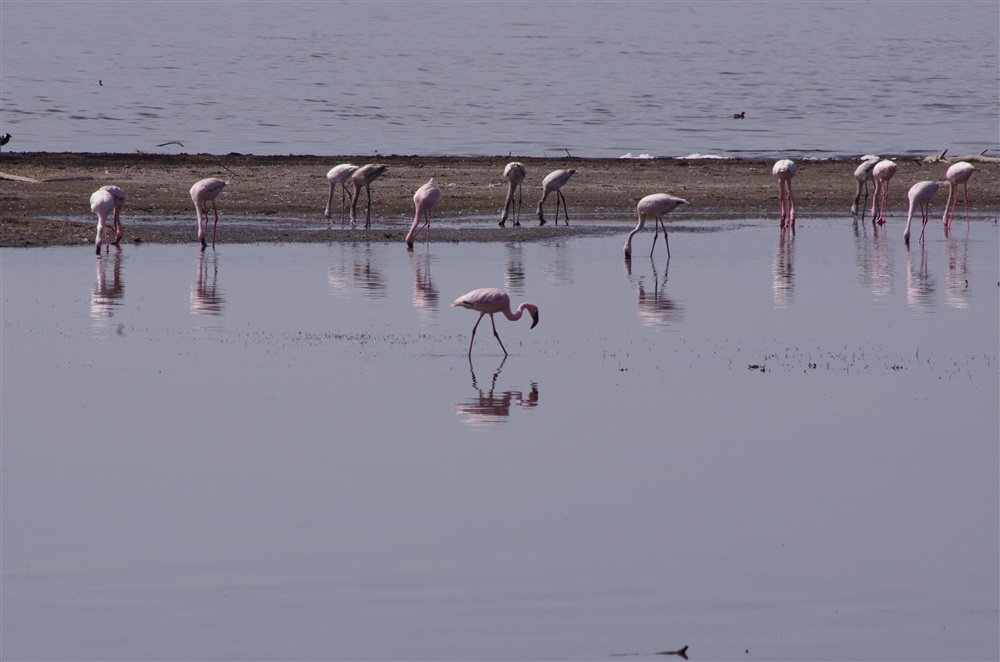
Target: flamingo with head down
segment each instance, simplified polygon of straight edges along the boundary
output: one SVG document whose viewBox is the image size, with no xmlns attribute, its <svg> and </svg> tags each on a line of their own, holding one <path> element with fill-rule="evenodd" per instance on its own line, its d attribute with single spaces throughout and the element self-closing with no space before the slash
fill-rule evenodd
<svg viewBox="0 0 1000 662">
<path fill-rule="evenodd" d="M 347 189 L 347 181 L 358 168 L 358 166 L 344 163 L 336 166 L 329 170 L 326 176 L 329 182 L 330 188 L 329 196 L 324 213 L 329 225 L 332 225 L 332 207 L 335 191 L 337 184 L 341 184 L 342 192 L 341 221 L 342 225 L 345 220 Z"/>
<path fill-rule="evenodd" d="M 101 255 L 102 236 L 106 243 L 106 223 L 108 216 L 114 213 L 115 209 L 115 200 L 110 192 L 102 188 L 96 191 L 91 195 L 90 202 L 91 209 L 97 216 L 97 229 L 95 242 L 96 254 Z"/>
<path fill-rule="evenodd" d="M 875 191 L 873 196 L 872 219 L 880 225 L 884 225 L 885 221 L 885 212 L 888 205 L 888 197 L 889 183 L 896 172 L 897 166 L 893 161 L 886 159 L 882 159 L 873 167 L 872 171 L 875 187 Z"/>
<path fill-rule="evenodd" d="M 960 183 L 963 187 L 963 192 L 967 229 L 970 227 L 968 214 L 967 183 L 975 169 L 970 163 L 962 161 L 949 166 L 945 175 L 949 188 L 948 197 L 942 219 L 945 225 L 946 231 L 950 231 L 950 227 L 953 219 L 955 207 L 957 206 L 957 188 Z"/>
<path fill-rule="evenodd" d="M 207 212 L 207 204 L 210 200 L 213 206 L 214 218 L 212 245 L 214 249 L 217 228 L 218 216 L 215 200 L 230 182 L 216 178 L 208 178 L 196 182 L 189 191 L 195 205 L 198 219 L 198 236 L 203 248 L 207 246 L 206 239 L 208 217 Z"/>
<path fill-rule="evenodd" d="M 647 218 L 655 218 L 655 228 L 654 241 L 649 255 L 652 256 L 660 227 L 662 226 L 669 258 L 670 252 L 665 223 L 662 218 L 679 206 L 688 204 L 686 200 L 663 193 L 657 193 L 642 198 L 637 205 L 638 224 L 629 234 L 624 249 L 626 258 L 631 257 L 631 244 L 633 236 L 642 229 Z"/>
<path fill-rule="evenodd" d="M 512 162 L 507 164 L 504 170 L 504 177 L 508 184 L 508 190 L 503 209 L 501 221 L 499 223 L 500 228 L 504 226 L 510 211 L 514 209 L 514 226 L 520 226 L 519 218 L 522 204 L 523 194 L 522 183 L 526 175 L 526 168 L 524 164 L 519 162 Z M 515 205 L 514 198 L 515 191 L 519 192 L 519 197 Z"/>
<path fill-rule="evenodd" d="M 429 215 L 432 208 L 436 205 L 440 198 L 441 192 L 439 188 L 433 184 L 433 177 L 428 182 L 419 188 L 414 194 L 413 199 L 416 211 L 413 223 L 405 238 L 406 245 L 411 249 L 417 235 L 422 229 L 427 228 L 429 236 L 430 223 L 430 219 Z M 425 222 L 423 226 L 419 226 L 422 217 Z"/>
<path fill-rule="evenodd" d="M 540 226 L 545 224 L 545 220 L 543 214 L 543 205 L 548 196 L 552 193 L 556 193 L 556 215 L 555 222 L 558 224 L 559 205 L 561 200 L 563 207 L 564 221 L 568 226 L 568 215 L 565 197 L 561 189 L 575 173 L 576 169 L 560 169 L 552 172 L 545 177 L 542 182 L 543 190 L 543 194 L 537 206 L 537 214 L 540 222 Z"/>
<path fill-rule="evenodd" d="M 910 235 L 910 228 L 913 212 L 915 207 L 919 207 L 922 217 L 922 228 L 919 240 L 922 244 L 924 237 L 924 230 L 928 220 L 929 210 L 929 204 L 931 200 L 937 192 L 940 186 L 940 182 L 930 181 L 922 181 L 915 184 L 908 191 L 909 207 L 906 226 L 904 230 L 904 242 L 908 247 Z"/>
<path fill-rule="evenodd" d="M 530 328 L 534 328 L 538 324 L 539 318 L 538 308 L 534 303 L 524 302 L 519 305 L 516 312 L 512 312 L 510 299 L 507 293 L 502 290 L 494 288 L 482 288 L 470 292 L 456 299 L 451 306 L 462 307 L 479 312 L 480 316 L 473 328 L 469 348 L 470 357 L 477 327 L 484 315 L 490 315 L 494 334 L 506 357 L 508 354 L 496 330 L 493 314 L 501 313 L 508 319 L 512 321 L 518 321 L 526 309 L 533 321 Z"/>
<path fill-rule="evenodd" d="M 796 165 L 792 160 L 786 159 L 781 159 L 776 162 L 772 169 L 772 174 L 778 179 L 779 189 L 780 227 L 784 228 L 786 225 L 794 227 L 795 217 L 794 202 L 792 192 L 791 181 L 796 173 Z"/>
</svg>

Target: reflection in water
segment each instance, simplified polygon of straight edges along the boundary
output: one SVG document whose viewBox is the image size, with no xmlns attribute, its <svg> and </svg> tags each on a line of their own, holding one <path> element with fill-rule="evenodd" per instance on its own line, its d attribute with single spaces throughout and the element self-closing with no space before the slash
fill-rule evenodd
<svg viewBox="0 0 1000 662">
<path fill-rule="evenodd" d="M 773 300 L 775 308 L 785 308 L 792 302 L 794 290 L 794 229 L 781 228 L 778 246 L 773 260 L 772 273 Z"/>
<path fill-rule="evenodd" d="M 512 242 L 506 242 L 504 245 L 504 253 L 505 257 L 504 262 L 504 280 L 505 288 L 509 294 L 520 296 L 524 296 L 525 272 L 523 261 L 523 252 L 520 243 Z"/>
<path fill-rule="evenodd" d="M 569 241 L 565 240 L 545 241 L 540 246 L 540 257 L 542 261 L 542 271 L 551 283 L 561 285 L 571 285 L 573 281 L 573 261 L 568 254 Z"/>
<path fill-rule="evenodd" d="M 526 395 L 520 390 L 496 392 L 496 384 L 506 360 L 506 356 L 500 363 L 493 374 L 488 390 L 484 390 L 479 384 L 470 358 L 469 364 L 472 381 L 472 388 L 477 392 L 477 396 L 464 402 L 457 403 L 452 407 L 456 413 L 465 416 L 465 422 L 474 427 L 498 424 L 505 421 L 510 416 L 512 404 L 525 408 L 532 408 L 538 406 L 539 394 L 537 382 L 530 382 L 530 392 Z"/>
<path fill-rule="evenodd" d="M 922 242 L 919 246 L 920 255 L 918 259 L 914 256 L 909 245 L 905 246 L 907 269 L 907 302 L 910 307 L 922 312 L 933 312 L 933 305 L 934 283 L 929 274 L 927 262 L 927 255 L 925 246 Z"/>
<path fill-rule="evenodd" d="M 680 321 L 683 317 L 684 307 L 666 295 L 666 286 L 668 278 L 670 257 L 668 257 L 664 267 L 664 275 L 661 282 L 658 273 L 658 269 L 654 258 L 650 255 L 649 259 L 652 273 L 652 292 L 648 292 L 645 276 L 633 277 L 631 257 L 625 260 L 626 275 L 630 283 L 637 288 L 638 294 L 637 314 L 641 324 L 648 326 L 666 326 Z"/>
<path fill-rule="evenodd" d="M 121 305 L 124 293 L 124 282 L 122 276 L 122 263 L 124 259 L 120 247 L 115 246 L 116 251 L 113 255 L 109 254 L 104 257 L 98 255 L 96 259 L 96 282 L 91 295 L 90 310 L 94 330 L 99 331 L 106 328 L 117 307 Z M 111 280 L 108 282 L 108 272 L 111 268 Z"/>
<path fill-rule="evenodd" d="M 429 320 L 434 318 L 437 314 L 439 302 L 439 291 L 433 284 L 431 277 L 430 268 L 432 259 L 428 242 L 425 254 L 417 255 L 415 250 L 408 252 L 414 277 L 414 283 L 413 304 L 421 320 Z"/>
<path fill-rule="evenodd" d="M 190 297 L 190 312 L 194 315 L 201 315 L 218 316 L 224 312 L 225 301 L 221 290 L 217 287 L 218 265 L 218 254 L 214 251 L 201 250 L 198 254 L 198 272 L 195 284 L 192 287 Z"/>
<path fill-rule="evenodd" d="M 854 224 L 856 272 L 856 276 L 860 285 L 870 290 L 875 301 L 886 301 L 890 299 L 893 289 L 893 265 L 891 245 L 892 243 L 888 235 L 888 226 L 877 226 L 874 222 L 871 226 L 872 236 L 868 238 L 865 224 L 861 224 L 860 233 L 858 224 Z"/>
<path fill-rule="evenodd" d="M 335 293 L 346 294 L 353 288 L 359 289 L 365 296 L 375 299 L 385 298 L 387 291 L 384 273 L 378 269 L 370 245 L 360 251 L 359 245 L 342 242 L 333 242 L 329 244 L 330 260 L 328 270 L 328 283 Z"/>
<path fill-rule="evenodd" d="M 949 240 L 947 244 L 947 255 L 946 290 L 945 301 L 947 305 L 956 308 L 965 308 L 969 307 L 968 260 L 968 240 Z"/>
</svg>

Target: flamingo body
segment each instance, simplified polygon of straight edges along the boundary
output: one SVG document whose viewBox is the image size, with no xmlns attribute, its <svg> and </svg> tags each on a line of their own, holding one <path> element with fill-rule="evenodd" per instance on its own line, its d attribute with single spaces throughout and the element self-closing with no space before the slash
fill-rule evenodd
<svg viewBox="0 0 1000 662">
<path fill-rule="evenodd" d="M 522 188 L 522 183 L 526 176 L 526 168 L 524 164 L 519 162 L 511 162 L 506 165 L 503 175 L 508 184 L 508 189 L 501 220 L 498 224 L 503 227 L 512 208 L 514 209 L 514 226 L 520 226 L 519 219 L 521 208 L 523 191 Z M 515 192 L 519 192 L 519 196 L 515 206 L 514 199 Z"/>
<path fill-rule="evenodd" d="M 670 253 L 665 224 L 662 218 L 679 206 L 688 204 L 686 200 L 663 193 L 657 193 L 642 198 L 637 205 L 638 222 L 636 226 L 629 234 L 624 249 L 626 258 L 631 257 L 631 244 L 633 236 L 643 228 L 645 221 L 649 218 L 653 218 L 656 222 L 653 246 L 650 255 L 652 256 L 659 230 L 662 225 L 669 258 Z"/>
<path fill-rule="evenodd" d="M 203 248 L 207 246 L 206 240 L 207 224 L 207 203 L 212 201 L 214 217 L 212 245 L 214 249 L 218 217 L 215 199 L 230 182 L 215 178 L 208 178 L 196 182 L 189 191 L 195 205 L 198 219 L 198 236 Z"/>
<path fill-rule="evenodd" d="M 490 315 L 494 334 L 506 357 L 508 354 L 496 330 L 493 314 L 501 313 L 508 319 L 512 321 L 518 321 L 526 309 L 533 321 L 530 328 L 534 328 L 538 324 L 539 318 L 538 306 L 528 302 L 521 302 L 516 311 L 512 313 L 510 299 L 507 293 L 502 290 L 494 288 L 480 288 L 472 291 L 456 299 L 451 306 L 462 307 L 479 312 L 480 316 L 473 329 L 469 347 L 469 357 L 471 352 L 477 327 L 484 315 Z"/>
<path fill-rule="evenodd" d="M 885 222 L 885 213 L 888 203 L 888 197 L 889 183 L 897 170 L 897 166 L 892 160 L 884 159 L 876 163 L 872 171 L 875 188 L 872 211 L 872 220 L 883 226 Z"/>
<path fill-rule="evenodd" d="M 948 196 L 942 220 L 944 222 L 946 230 L 949 230 L 953 219 L 954 210 L 957 205 L 957 186 L 962 183 L 967 225 L 968 228 L 969 224 L 967 194 L 967 183 L 975 169 L 970 163 L 962 161 L 951 165 L 947 170 L 945 175 L 949 188 Z"/>
<path fill-rule="evenodd" d="M 374 181 L 383 175 L 387 170 L 388 166 L 384 164 L 368 164 L 357 169 L 350 177 L 354 192 L 352 196 L 351 217 L 350 215 L 352 228 L 356 226 L 356 208 L 361 188 L 364 188 L 366 192 L 366 199 L 367 207 L 365 229 L 370 228 L 371 210 L 370 185 Z"/>
<path fill-rule="evenodd" d="M 336 166 L 329 170 L 326 176 L 329 182 L 330 190 L 327 204 L 324 213 L 329 225 L 332 225 L 332 205 L 336 187 L 340 183 L 342 190 L 341 222 L 343 225 L 346 208 L 346 198 L 348 194 L 347 186 L 347 182 L 351 176 L 358 168 L 358 166 L 344 163 Z"/>
<path fill-rule="evenodd" d="M 548 196 L 554 192 L 556 195 L 556 224 L 558 224 L 559 203 L 562 202 L 566 225 L 568 225 L 568 214 L 566 208 L 566 203 L 564 194 L 562 194 L 561 189 L 575 173 L 576 169 L 561 169 L 549 173 L 543 180 L 542 184 L 543 190 L 543 194 L 537 206 L 537 212 L 540 223 L 540 226 L 545 224 L 545 220 L 543 214 L 543 205 Z"/>
<path fill-rule="evenodd" d="M 100 251 L 102 243 L 102 236 L 106 233 L 106 229 L 105 225 L 109 215 L 113 214 L 115 210 L 115 200 L 111 193 L 104 189 L 99 189 L 92 194 L 90 198 L 91 211 L 97 215 L 97 229 L 95 242 L 96 254 L 100 256 Z"/>
<path fill-rule="evenodd" d="M 123 234 L 123 228 L 120 221 L 120 212 L 123 207 L 126 200 L 126 195 L 123 189 L 117 186 L 112 185 L 102 186 L 102 189 L 110 193 L 114 199 L 115 203 L 114 210 L 114 222 L 116 237 L 113 243 L 115 245 L 119 244 Z"/>
<path fill-rule="evenodd" d="M 856 221 L 859 215 L 859 209 L 863 210 L 867 206 L 868 188 L 868 182 L 874 182 L 872 171 L 879 159 L 867 159 L 855 169 L 853 175 L 856 181 L 856 190 L 851 209 L 852 214 Z M 865 198 L 865 205 L 858 205 L 863 191 Z"/>
<path fill-rule="evenodd" d="M 779 180 L 779 192 L 780 226 L 785 228 L 786 224 L 794 227 L 795 216 L 794 203 L 792 192 L 791 181 L 796 173 L 796 165 L 792 160 L 786 159 L 781 159 L 776 162 L 772 169 L 772 174 Z"/>
<path fill-rule="evenodd" d="M 406 236 L 405 241 L 408 247 L 412 247 L 416 236 L 425 226 L 429 232 L 430 224 L 429 213 L 439 200 L 441 195 L 440 189 L 433 184 L 433 177 L 428 182 L 419 188 L 415 193 L 413 197 L 415 208 L 415 217 L 410 229 Z M 424 225 L 420 226 L 421 217 L 425 221 Z"/>
<path fill-rule="evenodd" d="M 924 236 L 924 228 L 928 220 L 929 208 L 929 204 L 931 200 L 937 192 L 940 186 L 940 182 L 930 181 L 922 181 L 915 184 L 908 191 L 909 207 L 906 226 L 904 230 L 904 244 L 909 245 L 910 228 L 913 212 L 915 207 L 919 207 L 922 217 L 922 228 L 919 240 L 922 244 Z"/>
</svg>

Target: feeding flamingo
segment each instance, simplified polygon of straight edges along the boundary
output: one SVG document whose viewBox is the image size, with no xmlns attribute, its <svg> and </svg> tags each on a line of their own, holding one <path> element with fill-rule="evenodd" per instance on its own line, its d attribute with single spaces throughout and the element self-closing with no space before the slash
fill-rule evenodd
<svg viewBox="0 0 1000 662">
<path fill-rule="evenodd" d="M 524 302 L 519 305 L 516 312 L 511 311 L 510 299 L 507 293 L 502 290 L 493 288 L 482 288 L 470 292 L 455 300 L 451 305 L 462 307 L 480 312 L 480 316 L 473 329 L 469 347 L 469 357 L 471 352 L 477 327 L 484 315 L 490 314 L 494 335 L 498 341 L 506 357 L 508 354 L 496 330 L 493 315 L 501 312 L 508 320 L 515 321 L 520 319 L 524 310 L 527 310 L 533 321 L 530 328 L 534 328 L 539 320 L 538 306 L 528 302 Z"/>
<path fill-rule="evenodd" d="M 514 217 L 514 226 L 520 226 L 519 219 L 522 203 L 523 192 L 522 183 L 526 175 L 526 168 L 524 164 L 519 162 L 512 162 L 507 164 L 504 170 L 504 177 L 508 184 L 508 190 L 503 209 L 502 216 L 499 226 L 503 227 L 512 208 L 515 210 Z M 519 194 L 516 207 L 514 201 L 514 194 L 516 190 Z"/>
<path fill-rule="evenodd" d="M 213 206 L 214 218 L 212 245 L 214 249 L 216 235 L 218 216 L 215 200 L 229 182 L 214 178 L 206 178 L 195 183 L 190 190 L 190 194 L 195 205 L 198 218 L 198 238 L 201 242 L 203 248 L 207 246 L 205 237 L 207 229 L 207 202 L 211 201 Z"/>
<path fill-rule="evenodd" d="M 896 171 L 897 167 L 893 161 L 887 159 L 883 159 L 876 164 L 872 171 L 875 187 L 875 191 L 873 196 L 872 219 L 880 225 L 885 224 L 885 213 L 888 203 L 888 193 L 889 183 Z"/>
<path fill-rule="evenodd" d="M 796 173 L 796 167 L 794 162 L 788 159 L 781 159 L 776 162 L 772 169 L 772 174 L 779 179 L 779 188 L 780 226 L 785 227 L 786 223 L 794 228 L 795 214 L 791 183 L 792 179 Z"/>
<path fill-rule="evenodd" d="M 120 222 L 120 212 L 126 200 L 126 195 L 123 189 L 117 186 L 111 185 L 100 187 L 111 194 L 115 201 L 114 216 L 114 224 L 116 233 L 116 237 L 113 243 L 115 245 L 119 244 L 123 234 L 123 228 Z"/>
<path fill-rule="evenodd" d="M 115 207 L 115 199 L 110 192 L 102 188 L 94 192 L 91 196 L 90 201 L 91 209 L 97 216 L 97 229 L 95 242 L 96 254 L 100 256 L 100 250 L 102 243 L 102 235 L 106 234 L 106 229 L 105 224 L 109 215 L 113 214 Z"/>
<path fill-rule="evenodd" d="M 408 247 L 412 248 L 415 238 L 425 226 L 428 230 L 429 236 L 430 221 L 429 216 L 430 210 L 436 205 L 440 198 L 441 194 L 440 189 L 433 184 L 433 177 L 428 182 L 419 188 L 414 194 L 413 199 L 416 211 L 414 220 L 409 231 L 406 236 L 405 241 Z M 423 226 L 418 227 L 422 216 L 425 222 Z"/>
<path fill-rule="evenodd" d="M 922 228 L 919 240 L 922 244 L 924 237 L 924 228 L 928 220 L 929 208 L 929 203 L 940 187 L 940 183 L 933 181 L 922 181 L 915 184 L 908 191 L 909 207 L 906 226 L 904 230 L 904 244 L 909 245 L 910 227 L 912 216 L 915 206 L 919 206 L 922 216 Z"/>
<path fill-rule="evenodd" d="M 540 222 L 540 226 L 545 224 L 545 220 L 543 214 L 543 205 L 547 197 L 554 192 L 557 200 L 555 222 L 558 224 L 559 203 L 562 202 L 566 225 L 568 225 L 568 215 L 566 207 L 566 201 L 561 189 L 575 173 L 576 169 L 569 169 L 567 170 L 557 170 L 552 172 L 545 177 L 542 182 L 543 190 L 543 195 L 537 206 L 537 212 Z"/>
<path fill-rule="evenodd" d="M 637 205 L 638 224 L 629 234 L 624 249 L 626 258 L 631 257 L 631 244 L 633 236 L 642 229 L 647 218 L 655 218 L 655 228 L 654 240 L 650 255 L 652 257 L 660 226 L 663 228 L 669 258 L 670 252 L 665 223 L 662 218 L 680 205 L 688 204 L 686 200 L 663 193 L 657 193 L 642 198 Z"/>
<path fill-rule="evenodd" d="M 868 182 L 873 182 L 872 170 L 879 159 L 875 158 L 873 159 L 867 159 L 860 165 L 854 171 L 853 175 L 856 180 L 856 191 L 851 210 L 855 220 L 859 218 L 859 209 L 863 211 L 867 205 L 868 191 Z M 858 205 L 863 191 L 865 198 L 864 205 Z"/>
<path fill-rule="evenodd" d="M 365 229 L 370 228 L 371 208 L 370 187 L 371 183 L 383 175 L 386 171 L 388 166 L 384 164 L 368 164 L 358 169 L 351 175 L 350 180 L 353 184 L 354 192 L 352 197 L 351 216 L 350 215 L 352 228 L 356 226 L 356 208 L 361 188 L 365 188 L 367 200 L 367 207 Z"/>
<path fill-rule="evenodd" d="M 975 169 L 970 163 L 962 161 L 951 165 L 947 170 L 945 175 L 949 188 L 948 198 L 945 206 L 945 210 L 942 218 L 947 232 L 950 228 L 953 218 L 954 210 L 957 205 L 957 188 L 958 184 L 963 184 L 963 189 L 967 227 L 969 227 L 968 207 L 967 196 L 967 183 Z"/>
<path fill-rule="evenodd" d="M 332 225 L 332 207 L 335 191 L 337 184 L 341 184 L 342 192 L 341 221 L 342 225 L 345 219 L 347 188 L 347 181 L 359 167 L 352 164 L 340 164 L 329 170 L 326 176 L 329 182 L 330 190 L 328 201 L 324 213 L 329 225 Z"/>
</svg>

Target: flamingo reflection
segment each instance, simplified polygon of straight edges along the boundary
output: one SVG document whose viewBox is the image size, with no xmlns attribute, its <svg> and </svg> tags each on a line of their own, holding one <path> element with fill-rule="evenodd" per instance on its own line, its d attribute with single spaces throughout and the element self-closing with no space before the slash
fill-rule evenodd
<svg viewBox="0 0 1000 662">
<path fill-rule="evenodd" d="M 858 284 L 870 290 L 875 301 L 885 301 L 889 299 L 893 290 L 893 264 L 891 244 L 888 234 L 887 228 L 873 223 L 871 227 L 872 234 L 870 239 L 863 224 L 860 231 L 856 224 L 854 228 L 855 244 L 855 267 Z"/>
<path fill-rule="evenodd" d="M 414 277 L 414 283 L 413 304 L 417 311 L 420 318 L 424 320 L 429 320 L 435 318 L 439 305 L 439 292 L 432 282 L 430 270 L 432 258 L 429 248 L 423 255 L 417 255 L 414 251 L 409 252 L 411 267 Z"/>
<path fill-rule="evenodd" d="M 569 242 L 562 240 L 550 240 L 539 245 L 542 262 L 542 270 L 547 279 L 551 283 L 559 285 L 572 285 L 574 278 L 573 270 L 574 260 L 568 255 L 569 247 Z"/>
<path fill-rule="evenodd" d="M 906 245 L 907 279 L 907 302 L 910 307 L 921 312 L 933 312 L 933 297 L 935 289 L 935 284 L 929 273 L 928 269 L 926 248 L 923 244 L 919 244 L 919 256 L 914 256 L 908 244 Z"/>
<path fill-rule="evenodd" d="M 772 263 L 772 277 L 773 299 L 775 308 L 785 308 L 792 302 L 794 291 L 794 229 L 786 227 L 781 230 L 777 249 Z"/>
<path fill-rule="evenodd" d="M 218 267 L 218 254 L 214 252 L 209 253 L 201 250 L 198 254 L 198 272 L 195 283 L 191 288 L 190 297 L 190 311 L 192 315 L 218 316 L 224 312 L 225 300 L 221 290 L 217 285 Z"/>
<path fill-rule="evenodd" d="M 386 279 L 379 263 L 374 260 L 371 248 L 367 245 L 349 244 L 334 242 L 329 245 L 330 251 L 330 261 L 328 269 L 328 284 L 336 294 L 346 295 L 353 289 L 359 289 L 364 296 L 374 299 L 385 298 L 387 291 Z"/>
<path fill-rule="evenodd" d="M 626 273 L 629 283 L 636 287 L 638 295 L 637 314 L 640 321 L 644 326 L 665 326 L 678 322 L 683 318 L 684 310 L 683 306 L 666 295 L 666 288 L 669 271 L 670 258 L 668 257 L 663 268 L 664 273 L 662 281 L 659 277 L 658 270 L 654 257 L 649 257 L 652 274 L 652 292 L 648 290 L 645 276 L 639 276 L 633 277 L 631 260 L 624 260 Z"/>
<path fill-rule="evenodd" d="M 111 259 L 97 257 L 96 280 L 91 296 L 90 307 L 90 313 L 95 331 L 106 328 L 109 319 L 114 316 L 117 307 L 121 305 L 124 294 L 124 282 L 122 276 L 122 263 L 124 258 L 120 249 L 116 246 L 117 250 Z M 111 279 L 107 278 L 109 268 L 111 272 Z"/>
<path fill-rule="evenodd" d="M 515 405 L 519 408 L 535 408 L 539 401 L 539 391 L 537 382 L 530 382 L 530 389 L 527 394 L 519 390 L 497 391 L 497 382 L 507 357 L 505 357 L 495 370 L 488 388 L 479 385 L 471 358 L 469 364 L 472 381 L 472 388 L 477 392 L 476 396 L 453 406 L 455 413 L 465 416 L 465 422 L 473 426 L 483 426 L 496 424 L 506 421 Z"/>
<path fill-rule="evenodd" d="M 505 289 L 513 295 L 524 296 L 524 286 L 526 278 L 526 271 L 523 262 L 523 251 L 520 242 L 505 242 L 503 246 L 504 248 L 504 281 Z"/>
<path fill-rule="evenodd" d="M 947 264 L 945 301 L 948 306 L 961 309 L 969 306 L 970 294 L 968 276 L 968 240 L 950 240 L 947 247 Z"/>
</svg>

